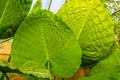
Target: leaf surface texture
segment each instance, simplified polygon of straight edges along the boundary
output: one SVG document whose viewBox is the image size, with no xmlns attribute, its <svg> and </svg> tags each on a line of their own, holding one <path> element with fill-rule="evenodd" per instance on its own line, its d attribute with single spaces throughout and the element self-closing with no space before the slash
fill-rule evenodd
<svg viewBox="0 0 120 80">
<path fill-rule="evenodd" d="M 32 70 L 34 73 L 35 69 L 36 71 L 42 68 L 46 68 L 46 66 L 49 71 L 52 67 L 55 76 L 62 77 L 70 77 L 76 72 L 79 67 L 81 63 L 81 50 L 78 41 L 77 41 L 75 36 L 70 28 L 59 18 L 54 14 L 48 11 L 42 10 L 38 9 L 40 10 L 33 11 L 25 20 L 21 25 L 17 31 L 12 45 L 12 52 L 11 50 L 12 60 L 13 64 L 22 70 L 28 65 L 30 65 L 30 68 L 28 68 L 28 71 Z"/>
<path fill-rule="evenodd" d="M 105 58 L 109 53 L 109 51 L 113 43 L 114 37 L 113 24 L 112 19 L 106 7 L 102 1 L 100 0 L 70 0 L 58 11 L 57 15 L 62 18 L 63 21 L 73 30 L 76 35 L 77 40 L 78 40 L 82 50 L 83 54 L 83 65 L 87 65 L 87 66 L 97 62 Z"/>
</svg>

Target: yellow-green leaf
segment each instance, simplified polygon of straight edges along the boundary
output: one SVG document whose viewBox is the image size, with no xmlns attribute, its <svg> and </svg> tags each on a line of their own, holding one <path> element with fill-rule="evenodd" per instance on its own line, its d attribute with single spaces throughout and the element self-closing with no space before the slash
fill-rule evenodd
<svg viewBox="0 0 120 80">
<path fill-rule="evenodd" d="M 87 66 L 97 62 L 103 59 L 107 56 L 109 55 L 109 50 L 110 50 L 114 40 L 114 35 L 113 24 L 112 19 L 106 7 L 102 1 L 103 0 L 69 0 L 57 13 L 59 17 L 61 17 L 64 22 L 73 30 L 76 35 L 77 40 L 78 40 L 82 50 L 83 54 L 83 65 L 87 65 Z"/>
</svg>

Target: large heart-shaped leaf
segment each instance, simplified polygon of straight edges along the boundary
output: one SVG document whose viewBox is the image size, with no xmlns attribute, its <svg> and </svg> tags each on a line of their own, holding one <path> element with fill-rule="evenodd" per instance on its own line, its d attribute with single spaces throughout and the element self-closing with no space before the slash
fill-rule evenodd
<svg viewBox="0 0 120 80">
<path fill-rule="evenodd" d="M 109 51 L 112 45 L 114 39 L 114 35 L 113 24 L 111 17 L 106 7 L 102 1 L 100 0 L 70 0 L 57 12 L 58 16 L 62 18 L 63 21 L 67 23 L 67 24 L 74 32 L 75 33 L 78 40 L 81 46 L 81 47 L 83 54 L 83 65 L 87 65 L 87 66 L 97 62 L 101 60 L 106 57 L 109 53 Z"/>
<path fill-rule="evenodd" d="M 112 54 L 108 57 L 103 60 L 93 67 L 90 72 L 89 75 L 93 75 L 97 73 L 103 72 L 104 73 L 106 71 L 108 71 L 116 67 L 116 66 L 120 66 L 120 49 L 116 48 L 118 49 L 114 49 L 116 50 L 112 53 L 114 54 Z"/>
<path fill-rule="evenodd" d="M 27 15 L 30 9 L 32 2 L 32 0 L 0 0 L 0 38 L 7 38 L 13 36 L 16 31 L 16 30 L 20 24 L 24 19 Z"/>
<path fill-rule="evenodd" d="M 78 42 L 77 41 L 75 36 L 70 28 L 60 19 L 55 15 L 52 13 L 48 11 L 37 9 L 39 10 L 34 10 L 25 20 L 21 25 L 17 31 L 12 45 L 12 52 L 11 50 L 12 61 L 15 66 L 21 70 L 26 69 L 26 70 L 35 72 L 40 69 L 45 68 L 47 68 L 50 72 L 50 68 L 52 68 L 55 76 L 62 77 L 71 77 L 76 71 L 79 67 L 81 63 L 81 50 Z M 28 65 L 30 65 L 28 69 L 25 67 Z"/>
</svg>

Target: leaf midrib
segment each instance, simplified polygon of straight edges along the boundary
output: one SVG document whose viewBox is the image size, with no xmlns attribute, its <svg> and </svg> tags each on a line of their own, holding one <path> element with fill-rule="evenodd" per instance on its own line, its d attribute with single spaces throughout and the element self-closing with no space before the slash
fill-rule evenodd
<svg viewBox="0 0 120 80">
<path fill-rule="evenodd" d="M 0 19 L 0 24 L 1 22 L 2 21 L 5 14 L 7 8 L 10 0 L 8 0 L 6 4 L 5 8 Z"/>
<path fill-rule="evenodd" d="M 48 48 L 46 39 L 44 31 L 44 28 L 42 26 L 41 28 L 45 42 L 45 46 L 46 48 L 45 49 L 46 53 L 45 51 L 46 58 L 45 63 L 47 63 L 47 66 L 48 72 L 50 75 L 49 79 L 51 80 L 51 76 L 50 67 L 50 61 L 49 63 L 50 59 L 48 52 Z"/>
<path fill-rule="evenodd" d="M 78 40 L 82 31 L 87 20 L 91 10 L 92 10 L 93 6 L 94 2 L 94 0 L 93 0 L 91 4 L 92 6 L 89 7 L 91 8 L 89 8 L 87 16 L 86 16 L 84 21 L 80 29 L 78 34 L 77 39 Z"/>
<path fill-rule="evenodd" d="M 47 44 L 44 31 L 43 27 L 41 27 L 41 29 L 44 39 L 46 49 L 45 47 L 45 49 L 46 53 L 45 51 L 46 58 L 46 62 L 49 61 L 49 56 L 48 51 Z"/>
</svg>

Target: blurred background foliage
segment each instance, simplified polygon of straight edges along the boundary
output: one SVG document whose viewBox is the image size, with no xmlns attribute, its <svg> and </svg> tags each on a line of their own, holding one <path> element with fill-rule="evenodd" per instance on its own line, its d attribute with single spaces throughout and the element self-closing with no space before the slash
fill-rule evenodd
<svg viewBox="0 0 120 80">
<path fill-rule="evenodd" d="M 118 44 L 120 44 L 120 0 L 106 0 L 106 4 L 108 8 L 108 10 L 109 10 L 113 20 L 114 24 L 114 25 L 115 29 L 114 27 L 115 33 L 115 39 Z"/>
</svg>

